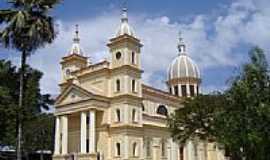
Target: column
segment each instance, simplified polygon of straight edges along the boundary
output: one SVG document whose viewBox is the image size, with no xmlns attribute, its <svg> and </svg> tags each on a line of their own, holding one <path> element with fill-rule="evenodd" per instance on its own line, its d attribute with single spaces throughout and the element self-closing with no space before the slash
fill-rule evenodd
<svg viewBox="0 0 270 160">
<path fill-rule="evenodd" d="M 169 86 L 171 87 L 172 93 L 174 95 L 175 95 L 174 86 L 173 85 Z"/>
<path fill-rule="evenodd" d="M 89 128 L 89 152 L 92 153 L 96 153 L 96 117 L 95 113 L 96 114 L 95 110 L 91 110 L 90 112 L 89 110 L 89 121 L 90 119 Z"/>
<path fill-rule="evenodd" d="M 179 96 L 182 97 L 183 96 L 182 93 L 182 85 L 179 85 L 178 83 L 178 88 Z"/>
<path fill-rule="evenodd" d="M 81 112 L 81 121 L 80 136 L 80 143 L 81 153 L 86 153 L 86 147 L 87 131 L 87 116 L 86 112 Z"/>
<path fill-rule="evenodd" d="M 140 150 L 139 148 L 140 159 L 144 160 L 142 159 L 144 159 L 144 139 L 142 138 L 140 138 Z"/>
<path fill-rule="evenodd" d="M 167 158 L 168 160 L 172 160 L 172 150 L 173 152 L 172 145 L 172 138 L 170 138 L 169 140 L 168 138 L 167 145 Z M 176 160 L 176 159 L 175 158 L 175 160 Z"/>
<path fill-rule="evenodd" d="M 108 159 L 112 159 L 113 155 L 112 157 L 112 154 L 114 147 L 112 144 L 112 139 L 109 135 L 108 140 L 108 150 L 107 151 Z"/>
<path fill-rule="evenodd" d="M 63 116 L 62 117 L 62 154 L 67 154 L 68 152 L 68 119 L 66 115 L 65 115 Z"/>
<path fill-rule="evenodd" d="M 188 160 L 195 160 L 194 151 L 194 149 L 192 141 L 189 141 L 188 144 Z"/>
<path fill-rule="evenodd" d="M 186 85 L 187 97 L 190 97 L 190 84 L 188 82 Z"/>
<path fill-rule="evenodd" d="M 125 135 L 124 138 L 124 145 L 123 143 L 124 149 L 124 159 L 127 160 L 129 159 L 129 139 L 127 135 Z"/>
<path fill-rule="evenodd" d="M 194 84 L 194 93 L 196 97 L 198 93 L 197 88 L 197 84 Z"/>
<path fill-rule="evenodd" d="M 179 146 L 176 142 L 172 142 L 172 152 L 173 150 L 172 155 L 172 160 L 177 160 L 179 157 L 178 150 L 179 152 Z"/>
<path fill-rule="evenodd" d="M 54 153 L 55 155 L 60 154 L 60 117 L 58 116 L 56 117 L 55 132 L 55 144 Z"/>
<path fill-rule="evenodd" d="M 160 149 L 160 145 L 159 147 L 160 143 L 160 138 L 153 138 L 153 143 L 152 150 L 153 148 L 152 156 L 153 154 L 152 158 L 153 156 L 153 160 L 159 160 L 160 158 L 161 152 L 159 151 Z"/>
</svg>

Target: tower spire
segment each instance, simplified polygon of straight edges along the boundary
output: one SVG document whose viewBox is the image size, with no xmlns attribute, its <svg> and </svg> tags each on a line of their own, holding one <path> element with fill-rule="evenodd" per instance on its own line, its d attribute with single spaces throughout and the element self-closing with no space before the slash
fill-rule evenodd
<svg viewBox="0 0 270 160">
<path fill-rule="evenodd" d="M 79 29 L 79 25 L 77 23 L 75 26 L 75 34 L 73 40 L 73 42 L 70 53 L 71 54 L 83 55 L 80 45 Z"/>
<path fill-rule="evenodd" d="M 178 36 L 179 40 L 178 38 L 178 47 L 179 55 L 182 54 L 186 54 L 186 44 L 185 44 L 182 36 L 182 32 L 180 31 L 179 30 Z"/>
</svg>

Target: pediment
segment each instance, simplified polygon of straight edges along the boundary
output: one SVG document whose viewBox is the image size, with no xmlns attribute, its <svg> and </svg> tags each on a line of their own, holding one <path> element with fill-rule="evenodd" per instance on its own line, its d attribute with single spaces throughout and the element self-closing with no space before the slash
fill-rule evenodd
<svg viewBox="0 0 270 160">
<path fill-rule="evenodd" d="M 94 96 L 92 93 L 80 87 L 73 84 L 69 86 L 58 96 L 58 98 L 56 100 L 55 105 L 67 104 L 72 103 L 78 102 L 80 101 L 89 99 Z"/>
</svg>

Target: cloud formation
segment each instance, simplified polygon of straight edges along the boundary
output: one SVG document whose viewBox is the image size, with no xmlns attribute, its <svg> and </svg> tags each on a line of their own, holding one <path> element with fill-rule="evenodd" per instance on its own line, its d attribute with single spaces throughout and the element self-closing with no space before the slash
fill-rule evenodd
<svg viewBox="0 0 270 160">
<path fill-rule="evenodd" d="M 166 74 L 166 70 L 173 58 L 177 56 L 177 37 L 180 29 L 183 33 L 184 39 L 188 46 L 188 53 L 198 64 L 202 71 L 203 75 L 203 79 L 212 79 L 216 77 L 208 77 L 207 72 L 210 68 L 223 66 L 237 66 L 245 61 L 243 52 L 241 52 L 243 47 L 258 45 L 265 49 L 268 54 L 270 49 L 269 43 L 270 41 L 270 3 L 265 0 L 236 0 L 229 6 L 222 8 L 223 14 L 202 15 L 204 14 L 194 16 L 189 22 L 182 22 L 172 21 L 166 15 L 159 17 L 150 18 L 146 15 L 129 15 L 131 25 L 133 26 L 137 35 L 142 41 L 144 45 L 141 56 L 144 72 L 143 79 L 146 83 L 165 89 Z M 112 38 L 120 21 L 120 17 L 117 11 L 112 13 L 105 13 L 101 16 L 70 22 L 59 21 L 59 35 L 53 44 L 45 48 L 38 51 L 29 60 L 32 66 L 37 68 L 44 72 L 44 76 L 41 83 L 43 92 L 54 94 L 58 94 L 58 83 L 61 77 L 61 72 L 59 63 L 62 57 L 68 54 L 71 44 L 75 24 L 79 24 L 80 28 L 81 44 L 84 50 L 85 55 L 91 57 L 91 62 L 97 62 L 102 59 L 111 56 L 106 45 L 110 37 Z M 224 85 L 220 86 L 216 86 L 212 84 L 204 84 L 203 89 L 204 92 L 209 92 L 215 89 L 225 89 Z"/>
</svg>

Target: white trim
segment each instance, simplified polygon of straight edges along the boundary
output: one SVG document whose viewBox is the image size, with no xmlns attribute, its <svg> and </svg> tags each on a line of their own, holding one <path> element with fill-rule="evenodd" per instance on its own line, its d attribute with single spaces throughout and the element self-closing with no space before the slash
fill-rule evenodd
<svg viewBox="0 0 270 160">
<path fill-rule="evenodd" d="M 89 113 L 89 122 L 90 120 L 89 127 L 89 152 L 92 153 L 96 153 L 96 114 L 95 110 L 90 110 Z"/>
<path fill-rule="evenodd" d="M 81 148 L 80 149 L 80 153 L 84 153 L 88 152 L 86 151 L 86 147 L 87 143 L 86 145 L 87 133 L 87 121 L 86 123 L 87 119 L 87 113 L 85 112 L 81 112 L 81 121 L 80 136 L 80 144 Z"/>
<path fill-rule="evenodd" d="M 58 116 L 56 117 L 55 132 L 55 144 L 54 153 L 55 155 L 60 154 L 60 117 Z"/>
<path fill-rule="evenodd" d="M 62 154 L 67 154 L 68 152 L 68 119 L 66 115 L 65 115 L 61 117 L 62 125 Z"/>
</svg>

